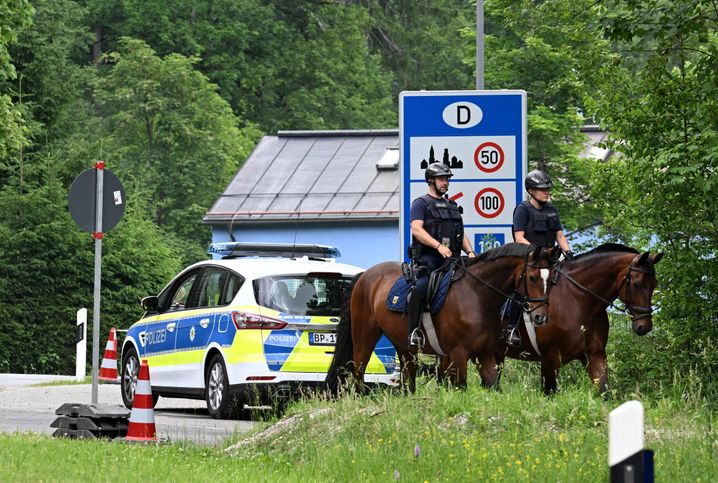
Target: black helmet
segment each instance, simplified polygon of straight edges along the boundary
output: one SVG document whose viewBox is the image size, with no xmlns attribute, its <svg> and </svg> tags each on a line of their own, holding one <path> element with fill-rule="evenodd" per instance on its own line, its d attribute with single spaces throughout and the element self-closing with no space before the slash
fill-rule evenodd
<svg viewBox="0 0 718 483">
<path fill-rule="evenodd" d="M 453 174 L 447 165 L 440 162 L 436 162 L 431 164 L 426 168 L 425 173 L 425 179 L 427 183 L 430 178 L 445 176 L 451 178 Z"/>
<path fill-rule="evenodd" d="M 548 174 L 540 170 L 536 170 L 529 172 L 525 179 L 525 188 L 527 191 L 533 189 L 548 189 L 552 188 L 552 183 L 550 178 Z"/>
</svg>

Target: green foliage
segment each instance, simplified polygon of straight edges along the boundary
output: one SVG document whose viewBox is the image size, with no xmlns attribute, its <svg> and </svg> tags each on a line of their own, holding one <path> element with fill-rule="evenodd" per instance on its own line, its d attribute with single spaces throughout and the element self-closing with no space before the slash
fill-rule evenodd
<svg viewBox="0 0 718 483">
<path fill-rule="evenodd" d="M 639 246 L 651 246 L 668 254 L 658 267 L 660 313 L 658 318 L 665 331 L 663 350 L 672 355 L 674 368 L 681 374 L 696 372 L 707 384 L 715 378 L 715 342 L 718 338 L 718 320 L 715 309 L 718 298 L 718 265 L 714 262 L 718 249 L 718 184 L 715 173 L 718 166 L 718 63 L 718 16 L 712 2 L 613 1 L 602 3 L 598 18 L 608 39 L 615 43 L 614 51 L 598 69 L 599 91 L 586 103 L 601 122 L 614 136 L 613 148 L 622 153 L 620 160 L 596 168 L 594 191 L 596 199 L 601 199 L 605 230 Z"/>
<path fill-rule="evenodd" d="M 28 0 L 0 0 L 0 181 L 2 177 L 2 171 L 5 167 L 3 161 L 11 152 L 16 152 L 28 143 L 26 139 L 27 133 L 22 114 L 12 102 L 9 87 L 4 81 L 15 78 L 15 70 L 8 51 L 8 45 L 16 39 L 19 31 L 30 23 L 33 12 L 33 8 Z"/>
<path fill-rule="evenodd" d="M 587 195 L 592 161 L 578 158 L 586 138 L 578 130 L 586 122 L 579 113 L 583 106 L 583 96 L 592 88 L 579 77 L 579 66 L 598 57 L 603 44 L 589 24 L 592 17 L 587 14 L 593 1 L 555 0 L 546 2 L 502 0 L 492 0 L 485 3 L 486 29 L 485 46 L 486 60 L 485 86 L 489 89 L 522 89 L 528 92 L 528 147 L 529 169 L 545 169 L 555 181 L 554 202 L 559 209 L 566 231 L 578 230 L 593 223 L 599 215 Z"/>
<path fill-rule="evenodd" d="M 605 401 L 594 395 L 589 385 L 576 384 L 547 399 L 540 393 L 535 365 L 519 363 L 508 366 L 500 392 L 481 388 L 474 370 L 467 390 L 461 391 L 438 386 L 431 380 L 420 379 L 416 396 L 380 390 L 369 396 L 347 395 L 331 402 L 313 398 L 291 407 L 288 416 L 274 426 L 257 425 L 251 434 L 239 434 L 225 444 L 238 443 L 233 449 L 201 447 L 180 441 L 162 445 L 131 445 L 95 440 L 72 440 L 33 435 L 2 435 L 0 441 L 6 478 L 18 480 L 54 480 L 60 473 L 65 479 L 124 481 L 136 477 L 138 467 L 147 480 L 205 480 L 209 474 L 217 481 L 237 481 L 252 475 L 252 481 L 536 481 L 598 482 L 607 479 L 608 415 L 622 400 Z M 653 402 L 644 400 L 646 446 L 656 451 L 655 472 L 667 481 L 698 481 L 716 472 L 715 443 L 715 410 L 690 393 L 683 392 Z"/>
<path fill-rule="evenodd" d="M 381 53 L 384 66 L 396 75 L 394 93 L 395 99 L 402 90 L 462 90 L 475 88 L 475 4 L 462 0 L 444 0 L 429 2 L 416 2 L 373 0 L 356 0 L 356 4 L 365 5 L 374 22 L 369 37 L 372 48 Z"/>
<path fill-rule="evenodd" d="M 266 132 L 284 129 L 374 128 L 394 126 L 396 122 L 390 91 L 390 76 L 381 67 L 378 57 L 369 53 L 365 36 L 371 21 L 364 9 L 332 2 L 272 2 L 257 0 L 204 2 L 115 0 L 110 8 L 105 0 L 89 1 L 93 25 L 102 31 L 106 50 L 117 50 L 123 35 L 143 40 L 161 56 L 176 52 L 197 59 L 197 67 L 213 82 L 241 119 L 257 124 Z"/>
<path fill-rule="evenodd" d="M 171 54 L 162 59 L 140 40 L 124 39 L 120 51 L 107 56 L 111 66 L 96 82 L 94 93 L 102 123 L 99 134 L 105 154 L 120 175 L 131 181 L 127 196 L 147 199 L 151 218 L 162 228 L 180 238 L 204 245 L 209 241 L 209 229 L 200 225 L 201 218 L 235 173 L 240 160 L 246 156 L 259 135 L 252 127 L 240 131 L 229 105 L 217 94 L 216 89 L 202 74 L 193 69 L 193 60 L 177 54 Z"/>
</svg>

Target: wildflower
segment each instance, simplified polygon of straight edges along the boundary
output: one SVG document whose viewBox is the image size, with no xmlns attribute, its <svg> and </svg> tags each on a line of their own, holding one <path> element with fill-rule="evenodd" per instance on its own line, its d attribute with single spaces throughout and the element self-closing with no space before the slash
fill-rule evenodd
<svg viewBox="0 0 718 483">
<path fill-rule="evenodd" d="M 414 454 L 417 459 L 420 455 L 420 447 L 418 443 L 415 446 L 414 450 Z"/>
<path fill-rule="evenodd" d="M 398 470 L 394 469 L 393 475 L 394 473 L 394 478 L 395 480 L 399 480 L 400 478 L 400 472 Z"/>
</svg>

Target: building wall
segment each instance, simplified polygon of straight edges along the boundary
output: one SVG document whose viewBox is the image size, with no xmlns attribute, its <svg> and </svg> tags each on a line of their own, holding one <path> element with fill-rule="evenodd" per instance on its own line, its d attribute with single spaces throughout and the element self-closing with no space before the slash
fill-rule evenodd
<svg viewBox="0 0 718 483">
<path fill-rule="evenodd" d="M 374 222 L 310 223 L 293 223 L 295 222 L 249 225 L 236 225 L 232 228 L 236 242 L 298 243 L 310 243 L 334 246 L 340 249 L 341 257 L 336 261 L 367 268 L 385 261 L 402 261 L 403 251 L 400 247 L 398 222 L 394 221 L 372 221 Z M 231 242 L 227 226 L 212 226 L 212 242 Z"/>
</svg>

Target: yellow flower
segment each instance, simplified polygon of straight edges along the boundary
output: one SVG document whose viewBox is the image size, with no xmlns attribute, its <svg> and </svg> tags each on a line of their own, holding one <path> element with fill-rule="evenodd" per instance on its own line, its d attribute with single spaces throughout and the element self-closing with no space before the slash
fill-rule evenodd
<svg viewBox="0 0 718 483">
<path fill-rule="evenodd" d="M 562 442 L 566 441 L 566 435 L 564 433 L 560 433 L 559 436 L 559 441 Z"/>
</svg>

